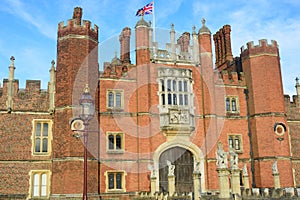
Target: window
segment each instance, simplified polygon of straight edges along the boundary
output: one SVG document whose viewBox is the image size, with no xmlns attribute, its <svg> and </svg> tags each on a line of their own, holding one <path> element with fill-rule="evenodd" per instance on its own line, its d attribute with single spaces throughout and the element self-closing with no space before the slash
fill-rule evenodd
<svg viewBox="0 0 300 200">
<path fill-rule="evenodd" d="M 110 152 L 123 152 L 124 146 L 123 133 L 115 133 L 109 132 L 107 135 L 107 143 L 108 141 L 107 148 L 108 146 L 107 151 Z"/>
<path fill-rule="evenodd" d="M 238 98 L 236 97 L 230 97 L 232 96 L 228 97 L 228 95 L 225 99 L 225 102 L 226 112 L 236 113 L 239 112 L 238 105 Z"/>
<path fill-rule="evenodd" d="M 34 154 L 45 155 L 45 154 L 48 155 L 49 154 L 51 149 L 50 150 L 51 144 L 50 145 L 51 139 L 51 123 L 52 125 L 51 121 L 47 120 L 34 120 L 33 123 L 33 152 Z"/>
<path fill-rule="evenodd" d="M 190 83 L 186 80 L 185 80 L 178 78 L 174 79 L 176 80 L 166 79 L 168 80 L 162 79 L 160 79 L 160 85 L 161 83 L 160 90 L 160 100 L 161 98 L 160 104 L 162 105 L 166 105 L 175 106 L 173 105 L 189 106 L 189 99 L 191 94 L 189 91 Z M 165 91 L 164 85 L 166 84 L 167 86 L 167 91 Z"/>
<path fill-rule="evenodd" d="M 30 196 L 34 198 L 47 198 L 49 197 L 50 179 L 50 171 L 31 171 L 31 183 Z"/>
<path fill-rule="evenodd" d="M 106 184 L 107 192 L 112 191 L 125 191 L 125 173 L 122 171 L 110 171 L 105 173 L 107 178 Z"/>
<path fill-rule="evenodd" d="M 228 144 L 229 148 L 230 148 L 236 151 L 237 152 L 242 152 L 242 136 L 240 135 L 229 135 L 228 138 Z"/>
<path fill-rule="evenodd" d="M 123 90 L 108 90 L 107 93 L 107 107 L 111 109 L 122 109 L 123 107 Z"/>
</svg>

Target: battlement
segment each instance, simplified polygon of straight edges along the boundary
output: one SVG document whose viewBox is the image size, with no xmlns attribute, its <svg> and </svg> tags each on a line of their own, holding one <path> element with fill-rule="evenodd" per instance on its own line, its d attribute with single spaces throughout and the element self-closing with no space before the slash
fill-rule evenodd
<svg viewBox="0 0 300 200">
<path fill-rule="evenodd" d="M 69 35 L 87 35 L 92 38 L 92 39 L 97 41 L 98 39 L 98 26 L 94 24 L 94 26 L 92 29 L 92 23 L 88 20 L 83 20 L 81 19 L 82 15 L 82 9 L 78 7 L 74 8 L 73 18 L 68 20 L 66 26 L 64 22 L 65 21 L 60 22 L 58 25 L 58 38 L 60 38 Z"/>
<path fill-rule="evenodd" d="M 5 111 L 10 112 L 19 111 L 46 112 L 53 109 L 53 105 L 50 105 L 50 101 L 54 98 L 53 96 L 55 93 L 55 81 L 53 78 L 55 75 L 54 61 L 51 62 L 50 79 L 47 90 L 41 90 L 41 80 L 26 80 L 26 84 L 25 88 L 19 88 L 19 80 L 14 78 L 14 72 L 15 68 L 14 63 L 14 57 L 11 57 L 11 63 L 9 67 L 9 78 L 3 79 L 2 87 L 0 87 L 0 111 Z"/>
<path fill-rule="evenodd" d="M 230 85 L 241 86 L 245 86 L 246 84 L 245 80 L 245 76 L 243 72 L 238 73 L 238 72 L 226 70 L 222 70 L 220 73 L 217 69 L 214 74 L 215 79 L 215 83 L 218 84 Z"/>
<path fill-rule="evenodd" d="M 7 80 L 9 79 L 4 79 L 3 82 L 3 86 L 0 90 L 1 91 L 0 98 L 0 110 L 7 110 L 8 102 L 10 98 L 10 93 L 12 102 L 10 108 L 13 111 L 48 111 L 49 105 L 49 95 L 48 90 L 41 90 L 41 81 L 39 80 L 26 80 L 26 88 L 19 88 L 19 80 L 15 79 L 12 81 Z M 10 84 L 12 84 L 12 89 L 10 92 Z"/>
<path fill-rule="evenodd" d="M 278 56 L 279 55 L 278 46 L 277 42 L 275 40 L 271 40 L 271 43 L 267 43 L 269 42 L 265 39 L 261 39 L 260 41 L 259 39 L 259 44 L 255 46 L 253 41 L 247 43 L 247 47 L 246 49 L 243 45 L 241 48 L 241 57 L 245 57 L 252 55 L 258 55 L 263 54 L 270 55 L 274 55 Z"/>
</svg>

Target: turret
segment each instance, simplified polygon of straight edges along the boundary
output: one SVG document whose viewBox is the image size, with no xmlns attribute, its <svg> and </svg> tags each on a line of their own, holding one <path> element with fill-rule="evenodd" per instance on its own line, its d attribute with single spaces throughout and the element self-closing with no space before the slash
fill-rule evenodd
<svg viewBox="0 0 300 200">
<path fill-rule="evenodd" d="M 149 39 L 149 29 L 150 27 L 148 23 L 141 17 L 141 18 L 137 23 L 135 27 L 136 37 L 136 64 L 137 66 L 149 63 L 150 59 Z"/>
<path fill-rule="evenodd" d="M 250 127 L 248 135 L 252 139 L 253 151 L 253 160 L 255 161 L 254 172 L 256 187 L 267 187 L 269 183 L 273 178 L 271 173 L 268 173 L 264 170 L 260 170 L 258 166 L 272 167 L 273 160 L 264 160 L 260 158 L 266 157 L 276 159 L 280 164 L 278 167 L 280 172 L 284 173 L 284 176 L 280 176 L 281 187 L 293 187 L 293 181 L 292 168 L 290 158 L 291 154 L 290 149 L 288 128 L 284 100 L 283 89 L 280 65 L 280 57 L 277 42 L 273 40 L 270 44 L 265 40 L 260 40 L 259 45 L 254 46 L 253 42 L 247 43 L 247 48 L 242 47 L 241 51 L 242 67 L 245 74 L 246 83 L 248 92 L 246 90 L 244 94 L 248 94 L 247 104 L 250 118 Z"/>
<path fill-rule="evenodd" d="M 202 26 L 199 31 L 198 33 L 198 37 L 200 50 L 200 54 L 205 52 L 212 53 L 211 37 L 211 33 L 209 29 L 205 26 L 206 20 L 204 19 L 202 19 Z"/>
<path fill-rule="evenodd" d="M 82 91 L 87 81 L 90 80 L 97 81 L 98 75 L 98 28 L 95 24 L 93 29 L 91 26 L 91 22 L 86 20 L 81 21 L 82 9 L 78 7 L 74 8 L 73 18 L 69 20 L 65 27 L 64 22 L 59 23 L 58 27 L 57 58 L 56 88 L 57 95 L 56 96 L 56 107 L 64 106 L 72 104 L 72 96 L 70 91 L 74 91 L 73 90 L 75 79 L 78 83 L 79 79 L 78 73 L 85 73 L 80 75 L 81 77 L 80 84 L 82 88 L 78 88 L 78 91 Z M 93 83 L 88 83 L 91 88 L 91 84 Z M 65 94 L 69 94 L 68 98 Z"/>
<path fill-rule="evenodd" d="M 78 113 L 74 112 L 73 108 L 79 104 L 79 100 L 86 85 L 89 85 L 93 99 L 97 102 L 97 98 L 98 76 L 99 71 L 98 66 L 98 27 L 95 25 L 91 28 L 91 22 L 86 20 L 81 20 L 82 16 L 82 9 L 76 6 L 73 13 L 73 18 L 68 21 L 66 26 L 62 21 L 58 26 L 57 51 L 57 62 L 55 77 L 53 77 L 54 73 L 54 61 L 50 71 L 50 85 L 55 82 L 56 88 L 49 93 L 51 99 L 55 92 L 54 119 L 53 149 L 58 150 L 53 153 L 53 165 L 52 169 L 53 175 L 53 179 L 51 191 L 54 194 L 68 194 L 81 193 L 82 184 L 83 186 L 82 178 L 78 176 L 74 176 L 74 174 L 83 174 L 82 164 L 83 148 L 81 140 L 77 140 L 72 137 L 74 133 L 71 131 L 69 123 L 76 117 L 78 117 Z M 96 186 L 92 186 L 93 184 L 88 181 L 88 191 L 94 193 L 97 191 Z M 89 163 L 89 172 L 93 173 L 93 170 L 98 166 L 91 161 Z M 89 122 L 90 129 L 95 123 L 96 117 L 94 120 Z M 65 183 L 72 183 L 73 186 L 70 190 Z M 61 171 L 61 168 L 65 168 L 65 172 Z M 50 101 L 50 109 L 53 108 Z M 94 140 L 89 136 L 91 141 Z"/>
</svg>

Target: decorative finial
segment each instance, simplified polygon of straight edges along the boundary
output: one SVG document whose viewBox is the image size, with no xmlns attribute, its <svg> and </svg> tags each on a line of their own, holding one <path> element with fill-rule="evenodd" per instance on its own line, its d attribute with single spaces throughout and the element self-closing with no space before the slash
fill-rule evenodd
<svg viewBox="0 0 300 200">
<path fill-rule="evenodd" d="M 299 85 L 299 78 L 297 76 L 295 80 L 296 80 L 296 85 Z"/>
<path fill-rule="evenodd" d="M 196 29 L 195 25 L 192 26 L 193 34 L 195 34 L 196 33 Z"/>
<path fill-rule="evenodd" d="M 117 51 L 114 52 L 115 56 L 113 57 L 117 58 Z"/>
<path fill-rule="evenodd" d="M 89 93 L 90 91 L 88 84 L 86 84 L 84 89 L 84 93 Z"/>
<path fill-rule="evenodd" d="M 52 66 L 56 65 L 55 64 L 55 61 L 53 59 L 51 62 Z"/>
<path fill-rule="evenodd" d="M 174 30 L 174 25 L 175 24 L 171 23 L 171 30 Z"/>
<path fill-rule="evenodd" d="M 205 18 L 202 18 L 202 24 L 204 27 L 206 22 Z"/>
<path fill-rule="evenodd" d="M 149 21 L 149 25 L 151 28 L 152 23 L 153 22 Z"/>
<path fill-rule="evenodd" d="M 14 66 L 14 60 L 15 60 L 14 56 L 11 56 L 10 58 L 11 62 L 11 66 Z"/>
</svg>

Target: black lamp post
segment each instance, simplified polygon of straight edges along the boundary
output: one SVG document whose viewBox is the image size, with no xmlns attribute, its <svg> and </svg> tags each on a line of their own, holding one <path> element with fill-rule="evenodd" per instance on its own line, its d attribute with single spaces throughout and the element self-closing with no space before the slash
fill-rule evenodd
<svg viewBox="0 0 300 200">
<path fill-rule="evenodd" d="M 79 101 L 80 111 L 79 118 L 83 121 L 84 129 L 83 133 L 84 141 L 84 179 L 83 196 L 83 200 L 87 200 L 88 199 L 87 196 L 87 152 L 88 132 L 88 128 L 89 122 L 94 116 L 95 110 L 95 106 L 94 101 L 90 93 L 88 85 L 87 84 L 82 95 Z"/>
</svg>

